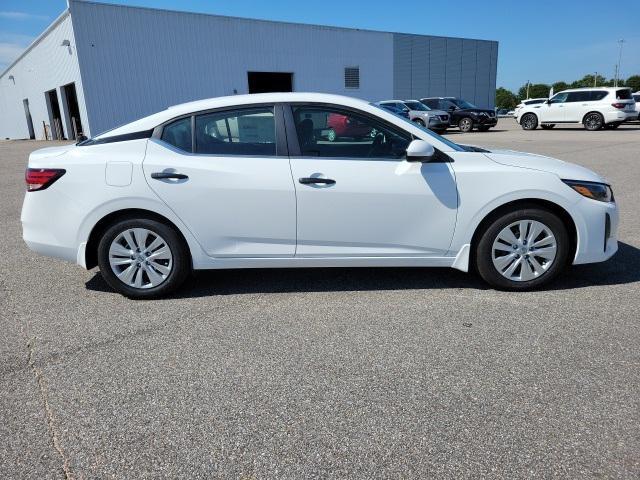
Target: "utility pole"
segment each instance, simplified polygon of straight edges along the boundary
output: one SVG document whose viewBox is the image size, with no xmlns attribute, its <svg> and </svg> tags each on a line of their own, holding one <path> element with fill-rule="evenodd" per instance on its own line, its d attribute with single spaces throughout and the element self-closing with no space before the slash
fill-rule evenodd
<svg viewBox="0 0 640 480">
<path fill-rule="evenodd" d="M 594 77 L 594 87 L 598 86 L 597 85 L 597 79 L 598 73 L 596 70 Z"/>
<path fill-rule="evenodd" d="M 614 86 L 617 87 L 618 85 L 620 75 L 621 57 L 623 44 L 625 43 L 625 39 L 620 39 L 619 41 L 618 39 L 619 49 L 619 55 L 618 62 L 616 65 L 616 69 L 615 82 Z"/>
<path fill-rule="evenodd" d="M 527 83 L 526 96 L 527 100 L 529 97 L 529 91 L 530 81 L 528 79 Z"/>
</svg>

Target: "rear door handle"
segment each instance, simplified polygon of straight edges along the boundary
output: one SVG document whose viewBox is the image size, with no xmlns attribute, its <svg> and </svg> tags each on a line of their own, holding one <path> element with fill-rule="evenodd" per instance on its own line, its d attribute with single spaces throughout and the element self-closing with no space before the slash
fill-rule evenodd
<svg viewBox="0 0 640 480">
<path fill-rule="evenodd" d="M 152 173 L 151 174 L 151 178 L 156 179 L 177 179 L 182 180 L 190 178 L 187 175 L 173 172 L 154 172 Z"/>
<path fill-rule="evenodd" d="M 321 184 L 332 185 L 336 183 L 336 181 L 332 179 L 317 177 L 301 177 L 303 178 L 299 178 L 299 183 L 304 184 Z"/>
</svg>

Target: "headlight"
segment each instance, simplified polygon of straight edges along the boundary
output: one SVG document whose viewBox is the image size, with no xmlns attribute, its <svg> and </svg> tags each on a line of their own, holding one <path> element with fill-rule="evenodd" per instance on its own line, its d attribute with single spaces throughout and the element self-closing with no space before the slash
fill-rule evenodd
<svg viewBox="0 0 640 480">
<path fill-rule="evenodd" d="M 580 194 L 588 198 L 605 202 L 613 202 L 614 198 L 612 190 L 609 185 L 603 183 L 569 180 L 561 180 L 566 184 Z"/>
</svg>

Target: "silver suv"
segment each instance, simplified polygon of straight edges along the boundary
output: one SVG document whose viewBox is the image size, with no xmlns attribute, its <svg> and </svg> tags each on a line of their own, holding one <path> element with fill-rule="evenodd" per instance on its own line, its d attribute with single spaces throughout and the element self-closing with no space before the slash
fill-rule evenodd
<svg viewBox="0 0 640 480">
<path fill-rule="evenodd" d="M 385 100 L 377 103 L 383 107 L 389 106 L 408 113 L 410 120 L 439 134 L 444 133 L 448 127 L 450 118 L 447 112 L 439 110 L 433 110 L 417 100 Z"/>
</svg>

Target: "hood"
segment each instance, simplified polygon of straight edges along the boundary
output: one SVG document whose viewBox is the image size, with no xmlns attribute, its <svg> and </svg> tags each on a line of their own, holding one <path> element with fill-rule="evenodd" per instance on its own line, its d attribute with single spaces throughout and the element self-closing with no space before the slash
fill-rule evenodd
<svg viewBox="0 0 640 480">
<path fill-rule="evenodd" d="M 562 179 L 578 180 L 605 183 L 609 183 L 607 180 L 594 172 L 584 167 L 546 156 L 528 153 L 506 150 L 492 150 L 484 154 L 491 159 L 500 164 L 541 171 L 555 174 Z"/>
<path fill-rule="evenodd" d="M 36 150 L 31 153 L 29 157 L 30 160 L 36 160 L 46 158 L 59 156 L 65 153 L 74 148 L 75 148 L 75 144 L 69 144 L 60 146 L 44 148 Z"/>
<path fill-rule="evenodd" d="M 441 110 L 437 110 L 433 109 L 426 113 L 429 113 L 433 115 L 438 115 L 440 116 L 445 115 L 449 116 L 450 114 L 451 113 Z"/>
</svg>

